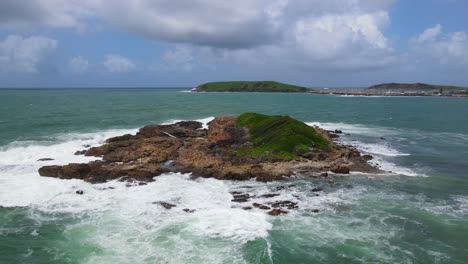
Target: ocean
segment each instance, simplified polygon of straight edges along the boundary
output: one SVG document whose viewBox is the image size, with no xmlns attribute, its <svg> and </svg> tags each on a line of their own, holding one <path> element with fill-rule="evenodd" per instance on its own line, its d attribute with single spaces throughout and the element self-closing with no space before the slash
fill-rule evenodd
<svg viewBox="0 0 468 264">
<path fill-rule="evenodd" d="M 192 93 L 179 89 L 0 89 L 0 263 L 237 263 L 468 263 L 468 99 L 444 97 L 368 97 L 300 94 L 248 93 Z M 127 187 L 125 182 L 114 181 L 95 185 L 78 180 L 63 180 L 38 176 L 37 168 L 47 165 L 89 161 L 96 158 L 73 155 L 85 145 L 100 145 L 106 138 L 135 132 L 144 125 L 173 122 L 180 120 L 200 120 L 206 124 L 215 116 L 240 114 L 244 112 L 289 115 L 306 123 L 329 129 L 339 129 L 346 133 L 340 140 L 374 156 L 373 162 L 389 173 L 378 175 L 353 173 L 336 177 L 333 185 L 299 175 L 285 182 L 227 181 L 199 178 L 193 179 L 187 174 L 164 174 L 147 185 Z M 279 193 L 278 199 L 298 202 L 299 208 L 281 216 L 269 216 L 259 209 L 243 210 L 241 204 L 231 202 L 231 191 L 245 191 L 257 196 L 253 201 L 262 202 L 261 194 L 272 192 Z M 154 201 L 168 201 L 179 205 L 168 211 Z M 316 187 L 324 188 L 317 197 L 311 189 Z M 194 208 L 194 213 L 183 212 L 181 208 Z M 52 161 L 37 161 L 42 158 L 52 158 Z M 75 190 L 83 190 L 84 195 L 77 195 Z M 281 185 L 290 187 L 276 191 Z"/>
</svg>

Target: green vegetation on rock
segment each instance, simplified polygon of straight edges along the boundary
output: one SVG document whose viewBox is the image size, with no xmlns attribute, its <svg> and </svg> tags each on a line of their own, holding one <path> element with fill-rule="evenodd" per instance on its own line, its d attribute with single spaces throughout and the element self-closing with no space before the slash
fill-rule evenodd
<svg viewBox="0 0 468 264">
<path fill-rule="evenodd" d="M 197 87 L 197 91 L 206 92 L 305 92 L 309 90 L 307 88 L 298 86 L 292 85 L 271 81 L 234 81 L 230 82 L 212 82 L 203 84 Z"/>
<path fill-rule="evenodd" d="M 253 148 L 248 150 L 244 150 L 242 154 L 264 155 L 266 152 L 278 157 L 287 158 L 296 158 L 299 153 L 305 153 L 310 151 L 310 147 L 316 150 L 330 150 L 330 142 L 320 134 L 313 128 L 299 121 L 288 116 L 272 116 L 253 113 L 244 113 L 238 117 L 237 122 L 239 126 L 247 127 L 249 129 L 250 139 L 253 144 Z"/>
</svg>

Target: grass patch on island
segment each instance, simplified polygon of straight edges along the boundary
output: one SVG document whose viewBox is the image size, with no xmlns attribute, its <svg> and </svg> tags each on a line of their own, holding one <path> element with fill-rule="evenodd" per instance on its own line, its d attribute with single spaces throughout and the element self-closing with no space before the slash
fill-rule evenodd
<svg viewBox="0 0 468 264">
<path fill-rule="evenodd" d="M 270 156 L 275 159 L 292 159 L 297 158 L 299 153 L 304 153 L 309 152 L 311 147 L 315 150 L 330 150 L 330 142 L 320 134 L 313 128 L 299 121 L 288 116 L 280 116 L 278 115 L 272 116 L 254 113 L 244 113 L 237 118 L 237 125 L 249 128 L 250 137 L 253 147 L 245 149 L 238 149 L 236 153 L 240 156 L 250 155 L 251 156 L 258 156 L 265 155 Z"/>
</svg>

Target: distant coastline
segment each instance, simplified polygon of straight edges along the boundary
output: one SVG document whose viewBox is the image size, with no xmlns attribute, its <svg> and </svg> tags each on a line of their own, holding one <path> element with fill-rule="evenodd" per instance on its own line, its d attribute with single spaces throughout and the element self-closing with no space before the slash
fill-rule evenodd
<svg viewBox="0 0 468 264">
<path fill-rule="evenodd" d="M 231 82 L 211 82 L 200 85 L 190 91 L 195 92 L 266 92 L 289 93 L 300 93 L 327 94 L 347 96 L 407 96 L 460 97 L 468 97 L 468 88 L 444 85 L 436 85 L 421 83 L 384 83 L 371 86 L 367 88 L 309 88 L 293 85 L 271 81 L 233 81 Z"/>
<path fill-rule="evenodd" d="M 454 97 L 468 97 L 468 89 L 463 87 L 440 85 L 434 85 L 422 83 L 384 83 L 382 84 L 374 85 L 367 88 L 357 89 L 332 89 L 328 88 L 318 89 L 313 89 L 308 93 L 321 94 L 327 94 L 349 96 L 413 96 Z"/>
</svg>

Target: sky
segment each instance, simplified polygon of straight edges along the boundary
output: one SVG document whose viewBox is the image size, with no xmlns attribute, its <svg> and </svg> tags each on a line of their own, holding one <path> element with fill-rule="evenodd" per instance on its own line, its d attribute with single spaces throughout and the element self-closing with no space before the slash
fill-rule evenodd
<svg viewBox="0 0 468 264">
<path fill-rule="evenodd" d="M 207 0 L 0 0 L 0 88 L 23 88 L 46 87 L 55 88 L 78 87 L 192 87 L 208 81 L 253 80 L 272 80 L 311 87 L 365 87 L 382 82 L 420 82 L 468 86 L 468 0 L 243 0 L 229 1 Z"/>
</svg>

